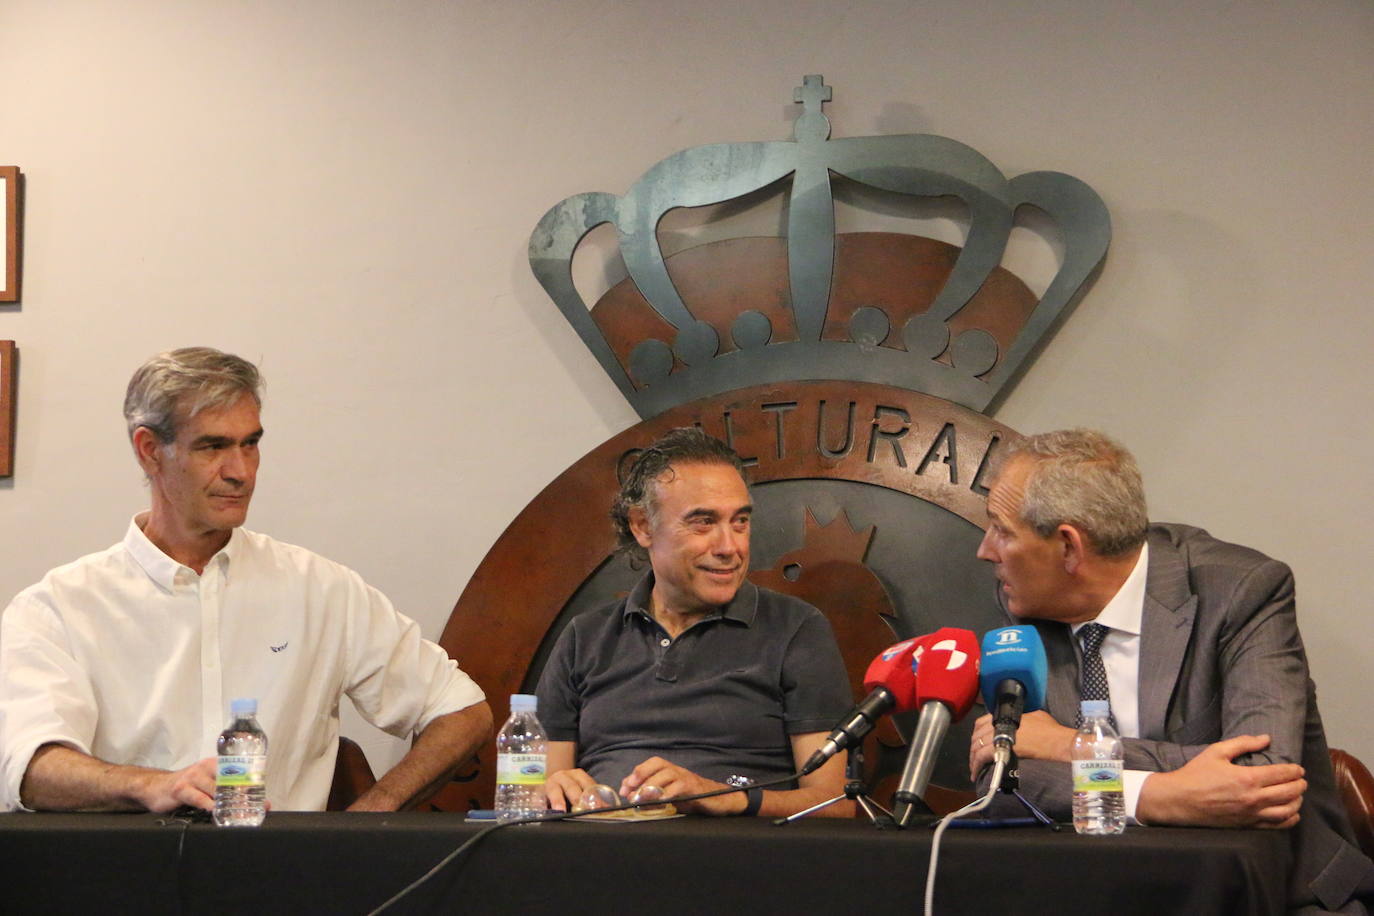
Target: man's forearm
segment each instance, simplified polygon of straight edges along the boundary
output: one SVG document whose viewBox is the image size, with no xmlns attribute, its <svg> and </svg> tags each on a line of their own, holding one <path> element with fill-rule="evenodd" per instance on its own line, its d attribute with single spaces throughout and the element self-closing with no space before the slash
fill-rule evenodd
<svg viewBox="0 0 1374 916">
<path fill-rule="evenodd" d="M 843 785 L 837 791 L 827 786 L 812 786 L 789 790 L 764 790 L 760 807 L 757 814 L 763 817 L 785 817 L 843 794 Z M 852 801 L 843 800 L 816 812 L 811 816 L 824 817 L 854 817 L 855 806 Z"/>
<path fill-rule="evenodd" d="M 49 744 L 39 748 L 31 758 L 21 785 L 20 796 L 25 807 L 35 810 L 78 811 L 112 811 L 135 810 L 170 811 L 184 803 L 204 807 L 210 798 L 206 790 L 213 787 L 213 768 L 205 760 L 179 771 L 113 764 L 61 745 Z"/>
<path fill-rule="evenodd" d="M 146 780 L 148 772 L 143 768 L 114 765 L 61 745 L 45 745 L 35 752 L 25 773 L 20 792 L 21 800 L 25 807 L 35 810 L 101 811 L 141 810 L 139 783 Z"/>
<path fill-rule="evenodd" d="M 454 772 L 491 737 L 493 723 L 491 711 L 485 701 L 434 719 L 417 736 L 410 750 L 403 759 L 351 805 L 349 811 L 388 811 L 412 808 L 429 798 L 451 779 Z"/>
<path fill-rule="evenodd" d="M 788 816 L 843 794 L 847 779 L 845 771 L 846 754 L 836 754 L 819 769 L 801 778 L 799 788 L 792 790 L 765 790 L 758 813 L 760 816 L 777 817 Z M 792 736 L 790 740 L 795 764 L 799 770 L 821 746 L 828 735 L 820 732 Z M 840 817 L 852 817 L 855 809 L 853 801 L 845 800 L 829 806 L 815 816 Z"/>
</svg>

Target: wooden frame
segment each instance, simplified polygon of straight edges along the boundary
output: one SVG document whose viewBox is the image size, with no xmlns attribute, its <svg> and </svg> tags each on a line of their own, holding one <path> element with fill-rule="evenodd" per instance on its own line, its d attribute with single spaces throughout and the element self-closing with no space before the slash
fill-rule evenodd
<svg viewBox="0 0 1374 916">
<path fill-rule="evenodd" d="M 19 194 L 20 176 L 18 166 L 0 166 L 0 237 L 3 241 L 3 259 L 0 263 L 0 302 L 18 302 L 20 283 L 20 221 Z"/>
<path fill-rule="evenodd" d="M 0 340 L 0 477 L 10 477 L 13 472 L 15 391 L 16 369 L 16 348 L 13 340 Z"/>
</svg>

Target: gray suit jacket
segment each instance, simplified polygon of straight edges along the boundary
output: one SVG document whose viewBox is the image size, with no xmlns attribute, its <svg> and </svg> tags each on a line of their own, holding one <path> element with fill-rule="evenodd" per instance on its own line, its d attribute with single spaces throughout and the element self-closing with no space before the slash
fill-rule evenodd
<svg viewBox="0 0 1374 916">
<path fill-rule="evenodd" d="M 1176 770 L 1213 742 L 1243 734 L 1269 734 L 1272 741 L 1266 750 L 1237 760 L 1242 763 L 1300 762 L 1309 784 L 1293 839 L 1294 865 L 1290 880 L 1290 907 L 1317 904 L 1333 911 L 1345 906 L 1353 895 L 1374 888 L 1374 865 L 1356 846 L 1335 786 L 1315 695 L 1296 621 L 1293 578 L 1287 566 L 1250 549 L 1216 540 L 1200 529 L 1179 525 L 1153 525 L 1148 535 L 1150 552 L 1140 646 L 1139 689 L 1139 738 L 1125 739 L 1125 763 L 1128 769 L 1159 771 Z M 1079 705 L 1079 652 L 1068 625 L 1030 620 L 1039 629 L 1049 661 L 1046 709 L 1060 723 L 1074 725 Z M 1059 762 L 1021 761 L 1022 792 L 1059 821 L 1071 817 L 1069 769 Z M 1357 902 L 1348 912 L 1361 912 Z"/>
</svg>

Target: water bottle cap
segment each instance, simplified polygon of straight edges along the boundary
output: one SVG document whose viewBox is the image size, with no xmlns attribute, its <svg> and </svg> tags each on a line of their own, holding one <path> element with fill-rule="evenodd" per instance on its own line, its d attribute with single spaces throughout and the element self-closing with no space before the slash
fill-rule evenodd
<svg viewBox="0 0 1374 916">
<path fill-rule="evenodd" d="M 513 711 L 521 710 L 526 711 L 535 711 L 537 708 L 537 696 L 528 694 L 512 694 L 510 698 L 510 706 Z"/>
<path fill-rule="evenodd" d="M 1085 719 L 1089 717 L 1107 717 L 1110 713 L 1109 701 L 1105 700 L 1085 700 L 1081 701 L 1081 714 Z"/>
<path fill-rule="evenodd" d="M 257 698 L 234 698 L 231 703 L 231 714 L 236 717 L 255 716 L 257 709 Z"/>
</svg>

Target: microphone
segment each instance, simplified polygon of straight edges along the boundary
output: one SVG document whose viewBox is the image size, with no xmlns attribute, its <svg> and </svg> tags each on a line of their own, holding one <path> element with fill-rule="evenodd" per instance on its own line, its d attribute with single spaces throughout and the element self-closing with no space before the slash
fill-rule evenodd
<svg viewBox="0 0 1374 916">
<path fill-rule="evenodd" d="M 852 709 L 831 732 L 822 747 L 810 757 L 800 771 L 800 775 L 806 775 L 816 770 L 837 753 L 859 744 L 884 714 L 891 710 L 904 711 L 915 708 L 915 683 L 913 655 L 929 637 L 922 636 L 906 640 L 888 647 L 875 657 L 865 674 L 864 687 L 870 691 L 867 697 Z"/>
<path fill-rule="evenodd" d="M 918 811 L 930 813 L 921 798 L 928 786 L 939 749 L 951 723 L 960 720 L 969 711 L 977 694 L 980 662 L 977 636 L 969 629 L 943 628 L 926 637 L 927 643 L 916 658 L 916 697 L 920 714 L 894 800 L 893 818 L 899 827 L 906 827 Z"/>
<path fill-rule="evenodd" d="M 1013 626 L 987 632 L 982 642 L 983 660 L 981 687 L 984 703 L 993 716 L 994 732 L 994 759 L 1008 762 L 1023 712 L 1035 711 L 1043 707 L 1047 677 L 1047 659 L 1041 638 L 1034 626 Z"/>
</svg>

